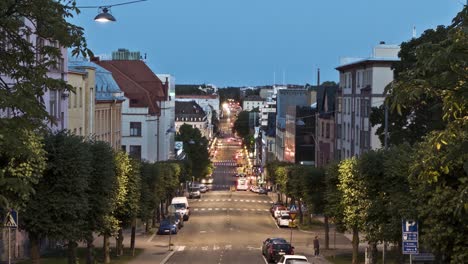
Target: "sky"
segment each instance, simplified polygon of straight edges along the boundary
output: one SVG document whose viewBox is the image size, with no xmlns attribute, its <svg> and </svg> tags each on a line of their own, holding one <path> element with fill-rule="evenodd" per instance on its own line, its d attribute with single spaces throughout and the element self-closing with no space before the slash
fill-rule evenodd
<svg viewBox="0 0 468 264">
<path fill-rule="evenodd" d="M 147 63 L 155 73 L 168 73 L 174 76 L 177 84 L 213 84 L 219 87 L 234 86 L 249 86 L 279 84 L 317 84 L 317 67 L 321 70 L 321 81 L 337 81 L 339 77 L 336 69 L 342 57 L 369 57 L 374 46 L 383 40 L 388 44 L 399 44 L 412 38 L 414 26 L 418 37 L 424 30 L 441 25 L 448 25 L 458 12 L 462 10 L 465 0 L 256 0 L 149 0 L 144 2 L 112 7 L 111 11 L 118 22 L 102 24 L 92 20 L 98 13 L 97 8 L 86 9 L 69 21 L 84 28 L 89 48 L 97 55 L 110 54 L 121 47 L 146 54 Z M 128 2 L 132 0 L 76 0 L 78 6 L 99 6 Z"/>
</svg>

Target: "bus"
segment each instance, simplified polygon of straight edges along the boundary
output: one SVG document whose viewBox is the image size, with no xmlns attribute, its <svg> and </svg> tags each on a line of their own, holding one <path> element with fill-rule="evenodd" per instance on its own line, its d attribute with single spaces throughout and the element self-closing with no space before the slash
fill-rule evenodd
<svg viewBox="0 0 468 264">
<path fill-rule="evenodd" d="M 248 190 L 248 179 L 245 177 L 239 177 L 237 180 L 236 190 L 239 191 L 241 190 L 246 191 Z"/>
</svg>

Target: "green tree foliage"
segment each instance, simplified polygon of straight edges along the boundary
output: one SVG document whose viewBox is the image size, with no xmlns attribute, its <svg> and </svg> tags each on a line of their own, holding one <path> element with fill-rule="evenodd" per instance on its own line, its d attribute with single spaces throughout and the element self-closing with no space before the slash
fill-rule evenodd
<svg viewBox="0 0 468 264">
<path fill-rule="evenodd" d="M 40 180 L 36 187 L 36 191 L 29 201 L 25 209 L 21 213 L 24 223 L 22 227 L 30 234 L 32 247 L 32 256 L 36 262 L 39 255 L 37 244 L 38 240 L 47 237 L 53 239 L 68 241 L 71 255 L 73 257 L 73 251 L 76 246 L 75 242 L 84 238 L 83 230 L 86 230 L 87 223 L 86 218 L 89 211 L 89 207 L 87 193 L 89 180 L 92 166 L 90 149 L 88 144 L 83 143 L 83 138 L 69 134 L 65 132 L 61 132 L 55 135 L 48 135 L 45 139 L 45 149 L 47 152 L 47 166 L 43 176 Z M 72 257 L 69 262 L 74 260 Z"/>
<path fill-rule="evenodd" d="M 91 166 L 92 170 L 89 180 L 89 187 L 87 191 L 89 209 L 85 219 L 87 222 L 87 231 L 85 231 L 85 236 L 87 241 L 88 251 L 88 263 L 93 263 L 94 250 L 93 239 L 94 241 L 93 233 L 110 236 L 114 234 L 118 228 L 118 220 L 113 216 L 113 212 L 116 208 L 116 199 L 117 179 L 115 173 L 114 152 L 111 146 L 107 142 L 93 140 L 89 142 L 92 156 Z"/>
<path fill-rule="evenodd" d="M 249 111 L 241 111 L 238 115 L 237 119 L 235 120 L 234 125 L 233 127 L 238 136 L 242 138 L 246 138 L 250 133 L 249 122 Z"/>
<path fill-rule="evenodd" d="M 198 129 L 186 124 L 185 124 L 180 127 L 179 132 L 176 136 L 176 140 L 183 141 L 184 151 L 187 156 L 189 169 L 186 171 L 196 177 L 196 179 L 200 179 L 212 173 L 212 167 L 211 162 L 209 158 L 208 147 L 208 140 L 204 137 L 203 137 Z"/>
<path fill-rule="evenodd" d="M 341 199 L 343 195 L 342 191 L 338 187 L 340 183 L 339 172 L 339 163 L 335 162 L 330 164 L 326 167 L 325 178 L 325 183 L 326 189 L 324 197 L 326 206 L 325 207 L 325 214 L 330 217 L 333 223 L 335 223 L 337 230 L 341 231 L 345 231 L 346 229 L 344 221 L 344 209 Z"/>
<path fill-rule="evenodd" d="M 394 97 L 389 101 L 393 109 L 410 109 L 414 105 L 428 98 L 435 98 L 441 102 L 442 116 L 445 127 L 428 133 L 422 142 L 416 146 L 414 159 L 410 168 L 411 184 L 414 188 L 414 195 L 422 202 L 417 206 L 419 219 L 422 223 L 421 228 L 421 239 L 443 262 L 460 263 L 468 258 L 466 240 L 468 212 L 467 194 L 468 190 L 467 155 L 468 143 L 467 139 L 468 123 L 468 43 L 467 22 L 468 8 L 466 7 L 454 18 L 453 22 L 447 29 L 447 37 L 437 42 L 425 41 L 418 45 L 415 51 L 414 56 L 416 62 L 413 67 L 401 70 L 393 86 Z"/>
<path fill-rule="evenodd" d="M 40 180 L 43 172 L 46 167 L 46 154 L 43 148 L 43 143 L 41 138 L 38 134 L 30 132 L 24 129 L 20 129 L 13 134 L 0 134 L 0 208 L 15 208 L 19 209 L 24 208 L 25 204 L 29 199 L 30 195 L 34 193 L 34 187 Z"/>
</svg>

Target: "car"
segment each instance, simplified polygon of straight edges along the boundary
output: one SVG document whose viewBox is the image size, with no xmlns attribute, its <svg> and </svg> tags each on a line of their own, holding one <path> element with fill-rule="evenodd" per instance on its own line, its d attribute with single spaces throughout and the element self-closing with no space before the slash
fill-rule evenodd
<svg viewBox="0 0 468 264">
<path fill-rule="evenodd" d="M 171 205 L 173 205 L 178 213 L 179 213 L 183 216 L 183 220 L 186 221 L 189 219 L 190 211 L 189 203 L 188 202 L 187 197 L 182 197 L 174 197 L 172 200 Z"/>
<path fill-rule="evenodd" d="M 202 193 L 206 193 L 208 191 L 208 187 L 204 184 L 200 184 L 199 189 L 201 194 Z"/>
<path fill-rule="evenodd" d="M 289 214 L 289 213 L 284 212 L 282 211 L 280 215 L 277 219 L 277 225 L 280 227 L 289 227 L 292 220 Z"/>
<path fill-rule="evenodd" d="M 272 215 L 275 219 L 276 218 L 279 216 L 280 212 L 281 211 L 285 211 L 288 209 L 284 206 L 280 205 L 276 206 L 275 206 L 272 211 Z"/>
<path fill-rule="evenodd" d="M 274 218 L 277 219 L 280 217 L 282 216 L 280 215 L 287 214 L 289 215 L 289 210 L 285 209 L 283 209 L 275 211 L 275 213 Z"/>
<path fill-rule="evenodd" d="M 198 185 L 194 186 L 189 187 L 189 197 L 190 199 L 195 198 L 200 199 L 201 197 L 200 189 Z"/>
<path fill-rule="evenodd" d="M 275 262 L 279 260 L 283 255 L 294 255 L 294 247 L 290 246 L 292 245 L 288 243 L 277 243 L 273 242 L 268 245 L 267 251 L 265 257 L 269 262 Z"/>
<path fill-rule="evenodd" d="M 174 215 L 174 219 L 176 224 L 179 230 L 180 229 L 184 226 L 184 224 L 183 215 L 180 213 L 176 212 Z"/>
<path fill-rule="evenodd" d="M 274 216 L 274 212 L 276 208 L 280 206 L 285 206 L 280 202 L 275 202 L 270 208 L 270 212 L 272 216 Z"/>
<path fill-rule="evenodd" d="M 259 192 L 258 191 L 258 186 L 254 185 L 251 185 L 250 187 L 250 191 L 251 191 L 255 193 Z"/>
<path fill-rule="evenodd" d="M 306 257 L 302 255 L 283 255 L 277 263 L 278 264 L 311 264 L 308 261 L 307 257 Z"/>
<path fill-rule="evenodd" d="M 259 187 L 258 192 L 258 194 L 263 194 L 267 195 L 268 194 L 268 190 L 264 187 Z"/>
<path fill-rule="evenodd" d="M 178 228 L 176 223 L 175 222 L 171 222 L 169 219 L 165 219 L 163 220 L 162 220 L 159 227 L 158 232 L 159 235 L 168 234 L 177 234 L 178 232 Z"/>
<path fill-rule="evenodd" d="M 267 252 L 267 251 L 269 244 L 276 242 L 277 243 L 287 243 L 286 239 L 282 238 L 267 238 L 262 244 L 262 255 L 266 256 Z"/>
</svg>

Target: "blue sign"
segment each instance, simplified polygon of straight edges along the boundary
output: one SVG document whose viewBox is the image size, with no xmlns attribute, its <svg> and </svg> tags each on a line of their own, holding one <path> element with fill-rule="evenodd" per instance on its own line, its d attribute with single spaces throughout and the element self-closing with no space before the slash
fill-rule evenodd
<svg viewBox="0 0 468 264">
<path fill-rule="evenodd" d="M 418 224 L 416 221 L 412 220 L 407 220 L 403 219 L 402 222 L 402 230 L 403 254 L 417 254 L 418 252 Z"/>
<path fill-rule="evenodd" d="M 4 227 L 11 228 L 17 228 L 18 224 L 18 216 L 16 211 L 12 209 L 9 211 L 8 211 L 4 220 Z"/>
<path fill-rule="evenodd" d="M 290 211 L 297 211 L 297 208 L 295 204 L 292 204 L 289 208 Z"/>
</svg>

